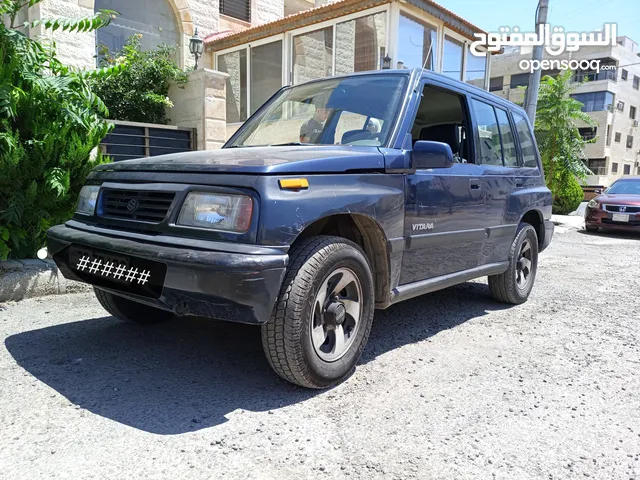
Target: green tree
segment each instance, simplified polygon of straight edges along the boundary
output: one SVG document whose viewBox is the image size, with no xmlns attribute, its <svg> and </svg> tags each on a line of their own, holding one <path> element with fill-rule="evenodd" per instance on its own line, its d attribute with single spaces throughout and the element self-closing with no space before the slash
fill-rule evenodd
<svg viewBox="0 0 640 480">
<path fill-rule="evenodd" d="M 535 121 L 535 135 L 541 155 L 547 183 L 554 196 L 554 212 L 567 213 L 576 209 L 582 199 L 582 192 L 576 179 L 583 179 L 592 173 L 585 164 L 584 145 L 596 140 L 585 141 L 580 135 L 578 128 L 579 123 L 594 127 L 598 124 L 586 113 L 581 110 L 583 104 L 569 96 L 580 84 L 571 82 L 572 72 L 567 70 L 556 78 L 544 77 L 541 83 Z"/>
<path fill-rule="evenodd" d="M 41 25 L 52 31 L 89 32 L 108 24 L 114 12 L 102 11 L 91 17 L 82 19 L 48 19 L 17 25 L 16 20 L 21 10 L 35 5 L 43 0 L 0 0 L 0 258 L 32 256 L 44 243 L 45 232 L 50 225 L 66 221 L 72 214 L 78 194 L 91 168 L 102 159 L 96 148 L 112 127 L 104 118 L 108 113 L 103 101 L 89 89 L 88 79 L 109 76 L 120 71 L 121 67 L 82 72 L 70 69 L 56 59 L 54 43 L 42 43 L 26 36 L 21 30 Z"/>
<path fill-rule="evenodd" d="M 125 63 L 127 69 L 116 77 L 99 77 L 92 80 L 91 85 L 96 94 L 100 96 L 108 108 L 111 119 L 162 124 L 167 123 L 165 108 L 172 105 L 168 97 L 169 86 L 174 82 L 182 87 L 188 82 L 187 74 L 176 64 L 177 48 L 173 46 L 161 45 L 158 49 L 146 51 L 141 49 L 140 40 L 141 34 L 131 36 L 120 52 L 110 52 L 104 45 L 98 49 L 102 67 L 116 66 Z"/>
</svg>

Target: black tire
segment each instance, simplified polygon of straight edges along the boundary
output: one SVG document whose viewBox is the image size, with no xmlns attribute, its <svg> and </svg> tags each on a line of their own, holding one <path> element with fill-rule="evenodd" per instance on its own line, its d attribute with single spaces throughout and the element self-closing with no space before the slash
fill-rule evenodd
<svg viewBox="0 0 640 480">
<path fill-rule="evenodd" d="M 585 225 L 585 230 L 590 233 L 595 233 L 599 231 L 599 227 L 597 226 Z"/>
<path fill-rule="evenodd" d="M 159 323 L 170 319 L 174 316 L 172 312 L 156 308 L 127 299 L 113 294 L 97 288 L 94 288 L 95 295 L 103 308 L 114 317 L 120 320 L 145 325 Z"/>
<path fill-rule="evenodd" d="M 308 388 L 327 388 L 341 382 L 353 372 L 368 339 L 373 320 L 375 295 L 372 273 L 366 256 L 358 245 L 341 237 L 321 236 L 303 240 L 291 250 L 289 266 L 274 310 L 268 322 L 262 326 L 262 342 L 265 354 L 270 365 L 276 373 L 289 382 Z M 321 288 L 326 293 L 333 285 L 338 286 L 343 276 L 356 279 L 349 286 L 362 287 L 358 290 L 360 319 L 349 334 L 344 346 L 342 356 L 334 361 L 326 361 L 327 353 L 317 351 L 317 337 L 313 338 L 312 328 L 317 334 L 318 324 L 318 305 L 327 303 L 319 301 Z M 344 325 L 339 326 L 341 332 L 349 332 L 346 321 L 353 318 L 343 311 Z M 330 326 L 324 323 L 326 313 L 321 313 L 320 317 L 329 340 L 331 335 Z M 335 352 L 339 351 L 337 341 L 334 335 Z M 338 278 L 337 283 L 331 283 L 333 278 Z M 339 295 L 333 299 L 339 303 Z M 347 292 L 346 286 L 341 292 Z"/>
<path fill-rule="evenodd" d="M 521 304 L 526 302 L 533 287 L 537 271 L 538 255 L 538 238 L 535 229 L 529 224 L 525 223 L 521 223 L 518 227 L 517 231 L 509 252 L 509 267 L 504 273 L 487 277 L 491 295 L 498 301 L 511 304 Z M 525 255 L 529 252 L 529 256 L 524 259 L 531 263 L 528 269 L 528 276 L 526 276 L 521 261 L 523 249 L 529 246 Z M 522 279 L 522 282 L 518 283 L 518 279 Z"/>
</svg>

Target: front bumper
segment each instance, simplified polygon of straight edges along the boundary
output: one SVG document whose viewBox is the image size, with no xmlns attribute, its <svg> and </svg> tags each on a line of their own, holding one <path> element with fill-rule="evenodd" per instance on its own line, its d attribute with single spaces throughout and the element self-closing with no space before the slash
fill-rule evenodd
<svg viewBox="0 0 640 480">
<path fill-rule="evenodd" d="M 629 213 L 629 222 L 617 222 L 612 219 L 614 213 L 603 209 L 596 209 L 587 207 L 585 211 L 585 225 L 589 227 L 596 227 L 615 230 L 626 231 L 640 231 L 640 213 Z"/>
<path fill-rule="evenodd" d="M 234 253 L 193 248 L 182 248 L 174 245 L 160 244 L 153 237 L 130 239 L 86 231 L 59 224 L 47 231 L 48 249 L 65 277 L 72 280 L 85 281 L 76 275 L 67 257 L 63 254 L 65 249 L 72 244 L 83 247 L 99 249 L 121 255 L 140 258 L 163 263 L 167 266 L 166 277 L 159 299 L 145 297 L 118 290 L 103 288 L 112 293 L 135 301 L 183 315 L 192 315 L 243 323 L 261 324 L 268 320 L 276 300 L 289 259 L 287 253 L 275 254 L 273 250 L 265 248 L 263 254 L 259 246 L 247 246 L 247 253 L 237 253 L 239 246 L 234 244 Z"/>
</svg>

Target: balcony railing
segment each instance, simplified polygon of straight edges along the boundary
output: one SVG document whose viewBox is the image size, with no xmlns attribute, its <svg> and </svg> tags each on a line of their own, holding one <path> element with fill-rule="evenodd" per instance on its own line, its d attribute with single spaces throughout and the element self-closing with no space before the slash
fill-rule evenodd
<svg viewBox="0 0 640 480">
<path fill-rule="evenodd" d="M 591 71 L 593 72 L 577 72 L 574 77 L 574 81 L 580 83 L 584 81 L 588 82 L 595 81 L 606 80 L 616 82 L 617 80 L 617 75 L 615 70 L 604 70 L 599 72 Z"/>
<path fill-rule="evenodd" d="M 588 168 L 592 171 L 593 175 L 600 176 L 606 176 L 607 174 L 607 168 L 605 167 L 590 167 Z"/>
</svg>

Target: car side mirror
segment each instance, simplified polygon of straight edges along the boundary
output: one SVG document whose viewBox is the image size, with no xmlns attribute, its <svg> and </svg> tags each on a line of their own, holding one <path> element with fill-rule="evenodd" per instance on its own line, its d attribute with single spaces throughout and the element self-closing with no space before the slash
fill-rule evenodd
<svg viewBox="0 0 640 480">
<path fill-rule="evenodd" d="M 412 153 L 412 168 L 417 169 L 450 168 L 454 163 L 452 150 L 450 145 L 441 142 L 420 140 L 415 142 Z"/>
<path fill-rule="evenodd" d="M 603 193 L 603 190 L 601 189 L 595 189 L 594 192 L 596 195 L 599 195 Z"/>
</svg>

